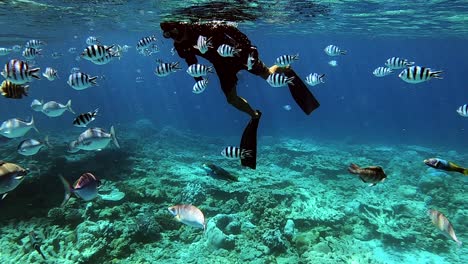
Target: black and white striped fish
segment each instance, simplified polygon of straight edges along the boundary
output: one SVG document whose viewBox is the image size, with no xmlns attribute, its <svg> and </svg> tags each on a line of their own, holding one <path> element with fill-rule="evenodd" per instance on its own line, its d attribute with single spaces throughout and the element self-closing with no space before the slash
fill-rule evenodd
<svg viewBox="0 0 468 264">
<path fill-rule="evenodd" d="M 153 35 L 151 36 L 149 36 L 141 38 L 138 42 L 136 48 L 138 50 L 146 49 L 147 48 L 156 43 L 153 43 L 157 41 L 157 38 Z"/>
<path fill-rule="evenodd" d="M 200 64 L 193 64 L 189 66 L 186 72 L 193 77 L 200 77 L 205 76 L 209 73 L 213 73 L 213 67 L 211 66 L 207 66 Z"/>
<path fill-rule="evenodd" d="M 80 72 L 78 72 L 70 74 L 67 82 L 73 89 L 78 90 L 83 90 L 88 88 L 92 86 L 96 86 L 97 84 L 96 80 L 98 76 L 91 77 L 88 75 L 84 73 Z"/>
<path fill-rule="evenodd" d="M 319 84 L 324 83 L 324 80 L 325 74 L 310 73 L 306 78 L 306 83 L 312 86 L 315 86 Z"/>
<path fill-rule="evenodd" d="M 46 43 L 42 41 L 34 39 L 31 39 L 33 40 L 29 40 L 26 44 L 26 47 L 33 48 L 38 49 L 36 48 L 40 48 L 45 45 L 46 45 Z"/>
<path fill-rule="evenodd" d="M 42 75 L 50 81 L 52 81 L 56 79 L 57 78 L 58 78 L 57 70 L 54 69 L 50 67 L 47 67 L 45 70 L 45 71 Z"/>
<path fill-rule="evenodd" d="M 289 84 L 293 84 L 294 77 L 288 77 L 283 74 L 275 73 L 268 76 L 267 81 L 272 87 L 281 87 L 286 86 Z"/>
<path fill-rule="evenodd" d="M 211 37 L 209 38 L 207 38 L 201 35 L 200 34 L 197 40 L 197 45 L 194 45 L 194 49 L 195 48 L 199 50 L 201 54 L 203 54 L 207 52 L 209 48 L 213 48 L 212 45 L 211 41 Z"/>
<path fill-rule="evenodd" d="M 0 87 L 0 91 L 3 96 L 7 98 L 18 99 L 20 99 L 24 96 L 22 95 L 27 96 L 28 94 L 29 86 L 27 85 L 22 85 L 14 84 L 7 80 L 3 81 Z"/>
<path fill-rule="evenodd" d="M 252 150 L 248 150 L 242 149 L 238 147 L 232 146 L 228 146 L 222 150 L 221 155 L 229 159 L 244 159 L 252 156 Z"/>
<path fill-rule="evenodd" d="M 81 55 L 82 58 L 92 61 L 93 60 L 97 60 L 102 58 L 107 55 L 114 46 L 113 45 L 109 46 L 99 45 L 90 45 L 85 49 Z"/>
<path fill-rule="evenodd" d="M 393 73 L 392 69 L 385 67 L 380 67 L 376 68 L 373 72 L 373 75 L 377 77 L 383 77 L 389 75 Z"/>
<path fill-rule="evenodd" d="M 414 62 L 410 62 L 406 59 L 404 59 L 397 57 L 393 57 L 386 60 L 385 66 L 393 70 L 396 69 L 403 69 L 414 65 Z"/>
<path fill-rule="evenodd" d="M 208 79 L 205 79 L 204 77 L 204 79 L 197 81 L 194 85 L 192 89 L 192 92 L 196 94 L 200 94 L 201 93 L 207 88 L 208 84 Z"/>
<path fill-rule="evenodd" d="M 5 79 L 15 84 L 23 84 L 32 81 L 32 78 L 40 79 L 39 74 L 40 68 L 29 69 L 28 63 L 20 60 L 13 59 L 8 62 L 5 66 L 1 74 Z"/>
<path fill-rule="evenodd" d="M 101 44 L 97 37 L 93 36 L 89 36 L 86 40 L 86 44 L 91 46 L 92 45 L 99 45 Z"/>
<path fill-rule="evenodd" d="M 158 60 L 159 64 L 155 69 L 155 75 L 159 77 L 163 77 L 168 76 L 168 75 L 181 69 L 179 62 L 177 62 L 165 63 L 160 60 Z"/>
<path fill-rule="evenodd" d="M 4 56 L 10 54 L 13 50 L 9 48 L 6 48 L 0 47 L 0 56 Z"/>
<path fill-rule="evenodd" d="M 466 104 L 465 104 L 461 106 L 457 109 L 457 112 L 459 115 L 464 117 L 468 117 L 468 105 Z"/>
<path fill-rule="evenodd" d="M 231 46 L 226 44 L 223 44 L 219 46 L 217 50 L 218 54 L 223 57 L 231 57 L 238 56 L 238 54 L 241 50 L 242 49 L 237 49 Z"/>
<path fill-rule="evenodd" d="M 343 50 L 342 50 L 338 47 L 334 45 L 328 45 L 324 50 L 327 55 L 332 56 L 346 55 L 347 51 Z"/>
<path fill-rule="evenodd" d="M 429 68 L 418 66 L 412 66 L 404 70 L 399 74 L 399 78 L 408 83 L 415 84 L 427 81 L 433 78 L 439 79 L 443 78 L 439 75 L 444 71 L 433 71 Z"/>
<path fill-rule="evenodd" d="M 23 57 L 27 58 L 26 59 L 30 60 L 34 59 L 37 55 L 41 55 L 41 51 L 40 49 L 30 48 L 25 48 L 22 53 Z"/>
<path fill-rule="evenodd" d="M 93 60 L 91 62 L 97 65 L 104 65 L 109 63 L 115 58 L 119 58 L 120 60 L 120 53 L 108 53 L 103 57 L 99 59 Z"/>
<path fill-rule="evenodd" d="M 92 112 L 83 113 L 77 116 L 73 121 L 73 125 L 79 127 L 85 127 L 90 123 L 95 120 L 96 117 L 99 109 L 97 109 Z"/>
<path fill-rule="evenodd" d="M 299 54 L 295 54 L 297 55 L 283 55 L 277 58 L 275 62 L 276 65 L 280 67 L 286 67 L 288 66 L 293 62 L 299 59 Z"/>
</svg>

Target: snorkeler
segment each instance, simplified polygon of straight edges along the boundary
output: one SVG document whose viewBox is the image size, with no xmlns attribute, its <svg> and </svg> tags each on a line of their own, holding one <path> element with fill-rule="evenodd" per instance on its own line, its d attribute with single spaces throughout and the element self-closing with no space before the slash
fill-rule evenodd
<svg viewBox="0 0 468 264">
<path fill-rule="evenodd" d="M 247 36 L 241 32 L 235 27 L 226 23 L 197 23 L 175 22 L 162 22 L 160 25 L 165 38 L 170 38 L 174 40 L 174 47 L 180 57 L 184 59 L 189 66 L 198 63 L 196 56 L 200 56 L 206 59 L 212 63 L 215 69 L 219 79 L 221 87 L 229 104 L 233 105 L 237 109 L 250 115 L 251 119 L 246 127 L 242 136 L 240 149 L 251 150 L 252 155 L 241 160 L 241 165 L 256 169 L 257 130 L 261 112 L 252 108 L 245 99 L 237 95 L 237 73 L 241 70 L 247 70 L 251 73 L 261 77 L 266 80 L 270 74 L 277 73 L 282 73 L 287 77 L 294 77 L 292 82 L 288 85 L 291 94 L 296 102 L 303 111 L 308 115 L 320 105 L 308 88 L 292 69 L 288 67 L 282 68 L 275 65 L 269 68 L 259 59 L 256 47 L 252 45 Z M 223 43 L 236 49 L 236 54 L 231 57 L 225 57 L 220 55 L 217 50 Z M 209 41 L 210 49 L 200 49 L 199 40 L 200 35 L 202 40 Z M 202 80 L 202 77 L 194 77 L 196 81 Z"/>
</svg>

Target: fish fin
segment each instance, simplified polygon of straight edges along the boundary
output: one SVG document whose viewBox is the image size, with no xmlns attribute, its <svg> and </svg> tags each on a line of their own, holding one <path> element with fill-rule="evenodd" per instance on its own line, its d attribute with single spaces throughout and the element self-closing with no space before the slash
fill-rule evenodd
<svg viewBox="0 0 468 264">
<path fill-rule="evenodd" d="M 4 193 L 1 198 L 0 200 L 3 200 L 8 194 L 9 193 Z"/>
<path fill-rule="evenodd" d="M 110 132 L 112 139 L 112 140 L 114 144 L 117 148 L 120 148 L 120 146 L 118 142 L 115 134 L 115 130 L 113 126 L 111 126 Z"/>
<path fill-rule="evenodd" d="M 319 74 L 319 79 L 321 83 L 325 83 L 324 79 L 323 79 L 325 76 L 325 74 L 321 74 L 320 76 Z"/>
<path fill-rule="evenodd" d="M 31 119 L 30 124 L 34 130 L 38 133 L 40 133 L 38 129 L 37 129 L 35 125 L 33 116 L 31 116 Z"/>
<path fill-rule="evenodd" d="M 29 89 L 29 85 L 25 85 L 23 88 L 24 92 L 22 93 L 26 96 L 28 96 Z"/>
<path fill-rule="evenodd" d="M 66 106 L 69 111 L 74 114 L 75 114 L 75 113 L 71 107 L 71 99 L 67 102 Z"/>
<path fill-rule="evenodd" d="M 89 78 L 90 83 L 95 86 L 99 85 L 98 84 L 96 81 L 98 78 L 98 76 L 94 76 L 94 77 Z"/>
<path fill-rule="evenodd" d="M 240 51 L 241 53 L 242 49 L 235 49 L 234 52 L 234 56 L 239 57 L 240 57 Z"/>
<path fill-rule="evenodd" d="M 49 136 L 48 135 L 44 138 L 44 142 L 47 147 L 52 148 L 54 147 L 50 144 L 49 140 Z"/>
<path fill-rule="evenodd" d="M 291 77 L 287 77 L 286 82 L 287 83 L 291 85 L 294 85 L 294 81 L 295 77 L 293 76 Z"/>
<path fill-rule="evenodd" d="M 431 72 L 430 75 L 432 78 L 441 79 L 443 79 L 443 77 L 439 75 L 444 72 L 442 71 L 433 71 L 435 72 Z"/>
<path fill-rule="evenodd" d="M 347 53 L 347 51 L 345 50 L 341 50 L 340 53 L 342 55 L 346 55 Z"/>
<path fill-rule="evenodd" d="M 348 168 L 348 171 L 353 174 L 357 174 L 357 170 L 359 170 L 359 166 L 353 163 L 351 163 Z"/>
<path fill-rule="evenodd" d="M 210 73 L 214 73 L 214 69 L 213 66 L 207 66 L 207 72 Z"/>
<path fill-rule="evenodd" d="M 59 175 L 60 178 L 63 184 L 65 191 L 64 199 L 61 205 L 62 206 L 63 206 L 67 203 L 71 196 L 73 189 L 69 182 L 61 175 Z"/>
</svg>

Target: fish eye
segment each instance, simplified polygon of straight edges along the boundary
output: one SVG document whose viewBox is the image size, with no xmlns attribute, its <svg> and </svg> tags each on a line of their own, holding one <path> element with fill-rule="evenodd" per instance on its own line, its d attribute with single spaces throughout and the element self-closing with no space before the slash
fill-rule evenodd
<svg viewBox="0 0 468 264">
<path fill-rule="evenodd" d="M 176 214 L 177 216 L 177 211 L 175 207 L 169 207 L 168 209 L 171 214 L 175 216 Z"/>
</svg>

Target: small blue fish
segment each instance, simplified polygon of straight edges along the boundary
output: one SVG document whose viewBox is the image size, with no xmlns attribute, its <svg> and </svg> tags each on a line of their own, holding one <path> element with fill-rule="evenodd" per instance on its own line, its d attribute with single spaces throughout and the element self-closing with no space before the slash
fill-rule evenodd
<svg viewBox="0 0 468 264">
<path fill-rule="evenodd" d="M 78 197 L 86 201 L 90 201 L 97 197 L 98 193 L 98 189 L 101 185 L 101 181 L 95 176 L 88 172 L 81 175 L 79 179 L 75 183 L 73 187 L 61 174 L 60 177 L 65 189 L 65 195 L 64 200 L 61 205 L 64 206 L 70 198 L 72 193 L 73 193 Z"/>
</svg>

